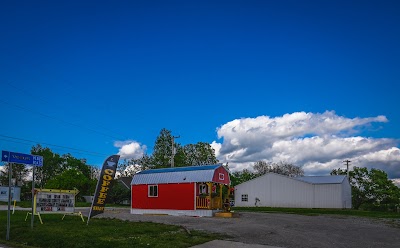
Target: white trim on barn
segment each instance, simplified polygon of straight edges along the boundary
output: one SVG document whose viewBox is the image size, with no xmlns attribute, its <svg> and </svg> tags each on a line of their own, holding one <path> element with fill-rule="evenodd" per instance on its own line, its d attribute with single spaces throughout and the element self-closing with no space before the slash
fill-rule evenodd
<svg viewBox="0 0 400 248">
<path fill-rule="evenodd" d="M 215 212 L 219 212 L 220 211 L 212 210 L 201 210 L 203 209 L 197 210 L 173 210 L 167 209 L 169 210 L 161 209 L 131 209 L 131 214 L 154 215 L 164 215 L 181 216 L 185 216 L 206 217 L 212 217 Z"/>
<path fill-rule="evenodd" d="M 240 207 L 252 207 L 256 206 L 277 207 L 308 208 L 351 208 L 351 187 L 346 176 L 340 176 L 303 177 L 289 177 L 273 173 L 267 173 L 267 174 L 235 186 L 235 206 Z M 242 201 L 242 195 L 248 195 L 248 201 Z"/>
</svg>

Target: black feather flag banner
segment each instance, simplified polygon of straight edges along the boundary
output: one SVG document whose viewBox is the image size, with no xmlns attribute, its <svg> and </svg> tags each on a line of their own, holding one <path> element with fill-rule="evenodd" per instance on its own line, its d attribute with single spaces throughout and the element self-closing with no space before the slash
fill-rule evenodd
<svg viewBox="0 0 400 248">
<path fill-rule="evenodd" d="M 97 185 L 94 197 L 92 203 L 88 218 L 88 224 L 90 219 L 90 218 L 96 215 L 103 213 L 104 211 L 107 195 L 110 189 L 112 180 L 113 180 L 115 175 L 118 162 L 120 155 L 112 155 L 106 159 L 103 165 Z"/>
</svg>

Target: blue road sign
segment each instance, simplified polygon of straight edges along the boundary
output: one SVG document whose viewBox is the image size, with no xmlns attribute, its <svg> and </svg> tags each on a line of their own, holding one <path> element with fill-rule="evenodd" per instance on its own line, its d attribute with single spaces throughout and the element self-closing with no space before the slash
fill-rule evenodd
<svg viewBox="0 0 400 248">
<path fill-rule="evenodd" d="M 41 156 L 36 155 L 32 155 L 33 159 L 33 165 L 36 166 L 43 166 L 43 157 Z"/>
<path fill-rule="evenodd" d="M 43 158 L 42 156 L 27 154 L 18 153 L 6 151 L 2 151 L 2 158 L 1 158 L 3 162 L 18 163 L 23 164 L 27 164 L 37 166 L 43 166 Z"/>
<path fill-rule="evenodd" d="M 3 162 L 8 162 L 9 160 L 9 152 L 7 151 L 2 151 L 2 155 L 1 160 Z"/>
</svg>

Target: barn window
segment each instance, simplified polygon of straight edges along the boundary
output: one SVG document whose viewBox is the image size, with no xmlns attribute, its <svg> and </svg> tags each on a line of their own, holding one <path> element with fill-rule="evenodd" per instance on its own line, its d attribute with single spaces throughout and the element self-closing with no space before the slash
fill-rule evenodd
<svg viewBox="0 0 400 248">
<path fill-rule="evenodd" d="M 248 202 L 248 194 L 242 194 L 241 197 L 241 201 L 244 202 Z"/>
<path fill-rule="evenodd" d="M 200 184 L 199 187 L 199 193 L 202 194 L 206 194 L 207 192 L 207 185 L 205 184 Z"/>
<path fill-rule="evenodd" d="M 148 188 L 148 196 L 151 197 L 158 197 L 158 185 L 149 185 Z"/>
<path fill-rule="evenodd" d="M 219 173 L 219 180 L 224 180 L 224 174 L 223 173 Z"/>
</svg>

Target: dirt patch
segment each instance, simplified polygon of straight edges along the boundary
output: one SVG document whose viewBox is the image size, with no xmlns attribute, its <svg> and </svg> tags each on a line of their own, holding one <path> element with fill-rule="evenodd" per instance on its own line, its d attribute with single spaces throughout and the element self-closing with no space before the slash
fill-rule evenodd
<svg viewBox="0 0 400 248">
<path fill-rule="evenodd" d="M 241 212 L 239 218 L 221 218 L 174 216 L 133 215 L 129 213 L 129 209 L 119 209 L 114 211 L 109 210 L 102 214 L 95 217 L 98 218 L 115 218 L 132 221 L 145 221 L 183 226 L 190 230 L 200 230 L 228 235 L 232 241 L 235 241 L 252 244 L 257 244 L 295 248 L 309 248 L 313 247 L 318 248 L 347 248 L 351 247 L 358 248 L 378 247 L 387 248 L 396 248 L 400 247 L 400 237 L 399 220 L 390 220 L 374 219 L 358 217 L 336 216 L 318 215 L 320 216 L 307 216 L 291 214 L 263 213 L 259 213 Z"/>
</svg>

